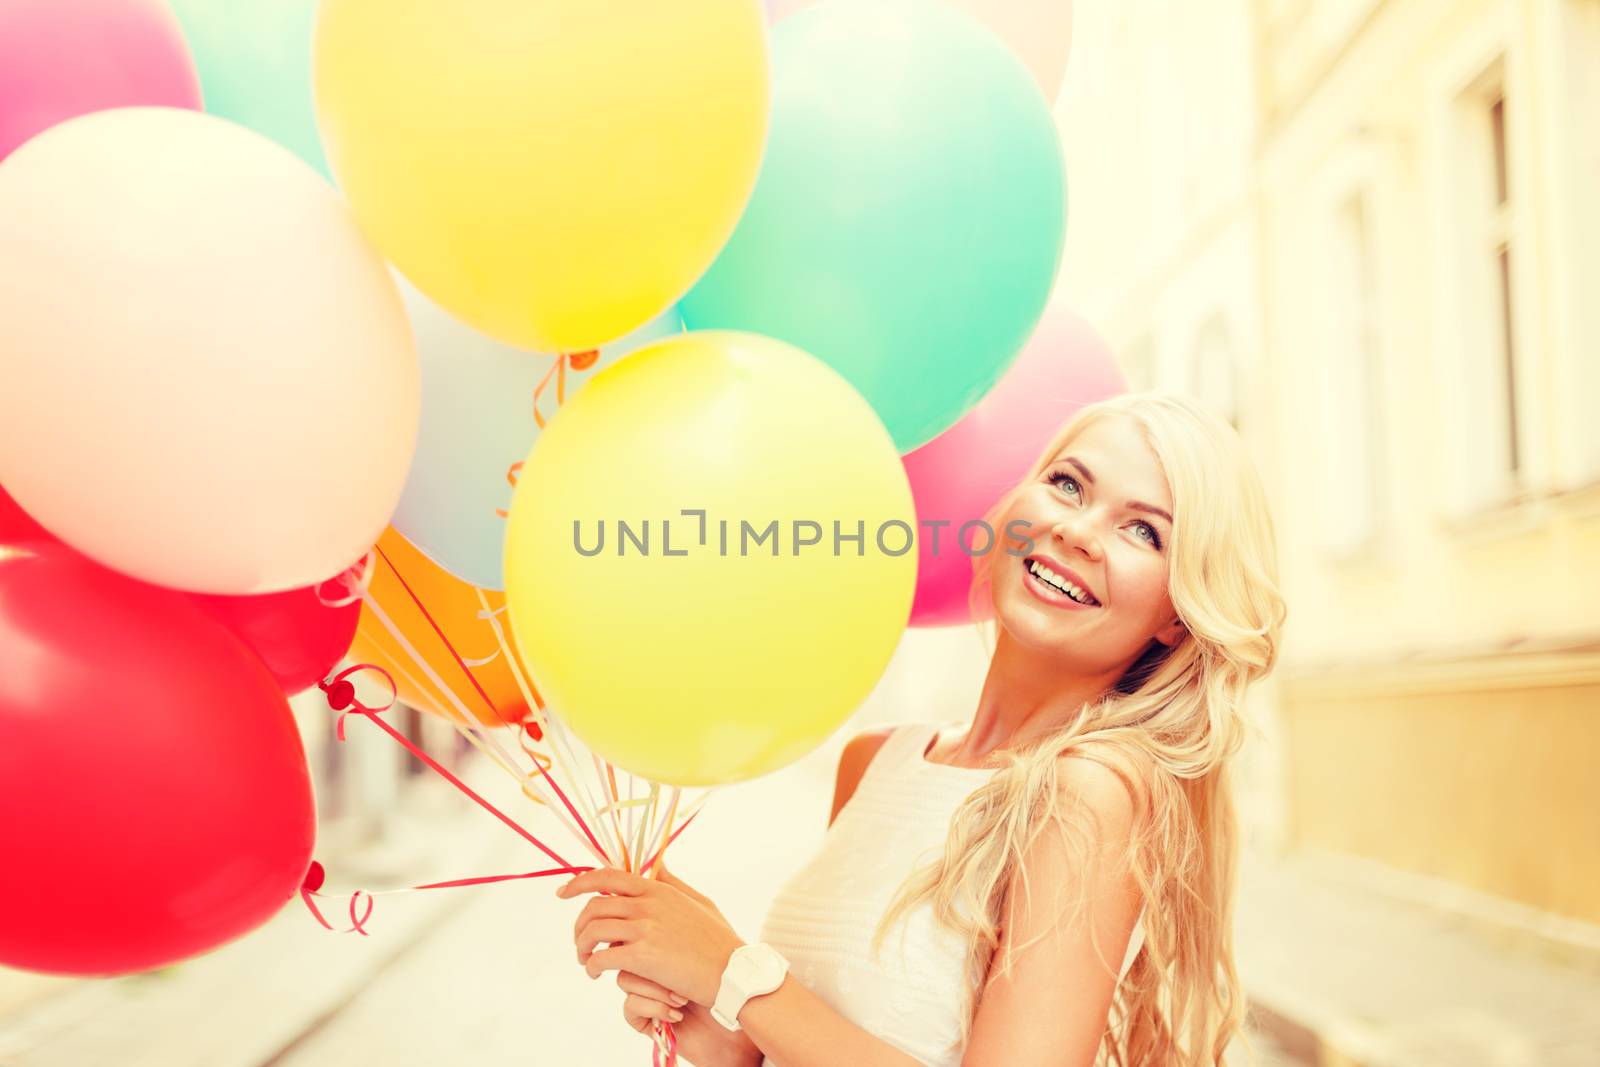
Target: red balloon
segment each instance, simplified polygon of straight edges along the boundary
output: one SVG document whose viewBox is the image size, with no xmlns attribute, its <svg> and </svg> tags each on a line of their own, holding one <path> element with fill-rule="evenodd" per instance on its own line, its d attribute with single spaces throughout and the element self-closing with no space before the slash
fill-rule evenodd
<svg viewBox="0 0 1600 1067">
<path fill-rule="evenodd" d="M 14 501 L 12 497 L 0 485 L 0 544 L 26 540 L 53 540 L 54 538 Z"/>
<path fill-rule="evenodd" d="M 259 926 L 295 896 L 310 863 L 315 837 L 314 803 L 304 747 L 282 690 L 256 657 L 182 595 L 118 575 L 55 543 L 0 544 L 0 817 L 0 964 L 51 973 L 105 976 L 148 970 L 210 950 Z"/>
<path fill-rule="evenodd" d="M 324 679 L 349 650 L 361 616 L 361 601 L 351 597 L 342 575 L 314 586 L 272 594 L 245 596 L 191 594 L 189 598 L 258 655 L 288 696 L 299 693 Z"/>
<path fill-rule="evenodd" d="M 184 594 L 253 650 L 278 680 L 286 695 L 295 695 L 324 679 L 349 650 L 360 618 L 361 602 L 341 603 L 350 597 L 344 577 L 356 568 L 320 584 L 274 594 L 243 596 Z M 0 544 L 34 540 L 61 543 L 34 520 L 0 486 Z"/>
</svg>

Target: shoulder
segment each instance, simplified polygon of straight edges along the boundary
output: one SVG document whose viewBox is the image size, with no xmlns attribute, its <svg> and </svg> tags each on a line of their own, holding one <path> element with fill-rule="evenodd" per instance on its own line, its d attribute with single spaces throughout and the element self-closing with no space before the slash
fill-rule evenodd
<svg viewBox="0 0 1600 1067">
<path fill-rule="evenodd" d="M 1043 809 L 1043 821 L 1019 857 L 1012 879 L 1024 883 L 1041 874 L 1047 881 L 1067 880 L 1075 884 L 1114 875 L 1123 871 L 1136 833 L 1136 804 L 1130 784 L 1117 769 L 1080 753 L 1057 756 L 1056 791 L 1052 803 Z"/>
<path fill-rule="evenodd" d="M 842 751 L 837 771 L 834 797 L 829 819 L 829 826 L 853 794 L 867 767 L 896 727 L 889 725 L 866 730 L 851 739 Z"/>
<path fill-rule="evenodd" d="M 1133 827 L 1136 809 L 1134 790 L 1125 773 L 1103 762 L 1083 755 L 1070 753 L 1057 757 L 1058 804 L 1074 810 L 1086 810 L 1094 815 L 1102 835 L 1125 838 Z"/>
<path fill-rule="evenodd" d="M 1001 944 L 981 992 L 964 1063 L 1090 1063 L 1102 1041 L 1119 977 L 1118 961 L 1124 959 L 1139 917 L 1140 889 L 1132 870 L 1114 860 L 1129 841 L 1135 810 L 1133 793 L 1116 768 L 1080 752 L 1056 756 L 1056 807 L 1064 833 L 1046 829 L 1024 846 L 1004 892 L 1000 928 Z M 1060 989 L 1073 989 L 1073 996 L 1062 1000 Z"/>
<path fill-rule="evenodd" d="M 1050 826 L 1041 827 L 1020 854 L 1008 888 L 1014 892 L 1020 885 L 1025 902 L 1029 883 L 1060 887 L 1071 886 L 1093 898 L 1114 898 L 1134 904 L 1138 893 L 1128 862 L 1136 831 L 1136 805 L 1132 789 L 1121 773 L 1106 764 L 1082 755 L 1070 754 L 1057 757 L 1057 789 L 1053 808 L 1047 815 Z M 1060 901 L 1052 898 L 1052 906 L 1059 907 Z"/>
</svg>

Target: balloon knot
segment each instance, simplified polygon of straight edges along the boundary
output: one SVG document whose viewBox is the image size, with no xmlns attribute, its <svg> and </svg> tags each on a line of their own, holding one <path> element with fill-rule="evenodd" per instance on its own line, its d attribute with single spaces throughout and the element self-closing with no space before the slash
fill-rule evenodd
<svg viewBox="0 0 1600 1067">
<path fill-rule="evenodd" d="M 308 892 L 317 892 L 325 882 L 326 875 L 324 867 L 317 861 L 313 860 L 308 868 L 301 888 Z"/>
<path fill-rule="evenodd" d="M 325 682 L 321 684 L 331 709 L 337 711 L 343 711 L 354 704 L 356 695 L 354 685 L 346 680 L 340 679 L 330 684 Z"/>
</svg>

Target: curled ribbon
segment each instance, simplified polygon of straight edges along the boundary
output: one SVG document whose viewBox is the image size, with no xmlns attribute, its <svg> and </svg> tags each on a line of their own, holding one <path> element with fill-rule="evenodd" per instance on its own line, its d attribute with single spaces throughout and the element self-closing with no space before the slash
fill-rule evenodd
<svg viewBox="0 0 1600 1067">
<path fill-rule="evenodd" d="M 325 868 L 313 860 L 300 887 L 300 897 L 316 920 L 328 931 L 370 936 L 366 927 L 374 911 L 376 895 L 459 887 L 564 874 L 573 875 L 595 869 L 591 866 L 574 866 L 492 804 L 380 716 L 397 702 L 397 686 L 390 672 L 375 664 L 356 664 L 318 683 L 331 709 L 339 713 L 335 729 L 339 741 L 345 741 L 345 720 L 352 714 L 366 718 L 479 805 L 550 857 L 557 866 L 535 871 L 457 879 L 374 893 L 358 889 L 350 893 L 346 904 L 351 926 L 341 931 L 329 922 L 315 901 L 328 897 L 320 891 L 326 880 Z M 550 757 L 534 749 L 529 742 L 544 740 L 543 728 L 531 718 L 520 724 L 518 739 L 523 751 L 533 760 L 535 771 L 529 775 L 530 783 L 536 774 L 550 787 L 591 842 L 599 847 L 594 835 L 550 773 Z M 652 1032 L 652 1067 L 675 1067 L 678 1061 L 676 1036 L 670 1024 L 657 1021 Z M 350 677 L 361 671 L 374 671 L 389 688 L 388 699 L 378 708 L 360 702 Z M 666 839 L 639 871 L 647 875 L 669 846 L 698 815 L 698 806 Z M 609 774 L 613 813 L 625 803 L 617 795 L 614 772 Z M 665 822 L 670 827 L 676 798 Z M 362 568 L 370 574 L 370 559 Z"/>
<path fill-rule="evenodd" d="M 528 872 L 466 878 L 430 883 L 374 893 L 357 889 L 349 894 L 348 909 L 351 925 L 348 929 L 339 930 L 328 921 L 315 902 L 330 895 L 319 892 L 325 881 L 325 870 L 320 862 L 313 861 L 300 888 L 301 898 L 315 919 L 329 931 L 371 936 L 365 927 L 373 912 L 375 895 L 388 895 L 434 889 L 453 888 L 559 875 L 575 875 L 594 869 L 589 866 L 563 866 Z"/>
<path fill-rule="evenodd" d="M 374 569 L 375 555 L 370 549 L 362 560 L 335 576 L 326 580 L 315 587 L 314 594 L 323 605 L 330 608 L 344 607 L 362 600 L 366 597 Z"/>
<path fill-rule="evenodd" d="M 379 716 L 395 703 L 397 689 L 389 672 L 374 664 L 357 664 L 319 683 L 331 709 L 340 712 L 336 725 L 336 735 L 341 742 L 346 739 L 345 721 L 353 713 L 367 718 L 457 788 L 551 858 L 557 866 L 540 871 L 455 880 L 411 887 L 393 892 L 454 887 L 567 873 L 576 874 L 593 868 L 573 865 L 480 795 Z M 359 701 L 350 676 L 364 670 L 377 672 L 389 687 L 389 699 L 380 707 L 371 707 Z M 335 930 L 314 902 L 325 879 L 325 872 L 320 863 L 313 862 L 302 884 L 300 895 L 314 917 L 327 929 Z M 350 895 L 348 907 L 352 926 L 346 931 L 368 936 L 365 927 L 374 907 L 373 893 L 357 889 Z"/>
</svg>

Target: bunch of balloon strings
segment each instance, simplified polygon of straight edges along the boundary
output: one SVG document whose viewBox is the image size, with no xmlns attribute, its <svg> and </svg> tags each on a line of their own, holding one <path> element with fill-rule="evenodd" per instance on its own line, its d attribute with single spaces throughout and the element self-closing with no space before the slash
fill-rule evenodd
<svg viewBox="0 0 1600 1067">
<path fill-rule="evenodd" d="M 322 594 L 328 606 L 343 606 L 361 600 L 413 665 L 443 695 L 453 713 L 442 716 L 493 765 L 515 780 L 523 797 L 547 809 L 598 864 L 650 876 L 666 849 L 692 822 L 712 790 L 706 790 L 686 805 L 681 787 L 666 787 L 621 770 L 581 747 L 537 695 L 513 651 L 499 615 L 479 592 L 480 618 L 494 638 L 530 710 L 523 722 L 493 728 L 468 710 L 473 701 L 493 714 L 498 709 L 472 671 L 489 661 L 464 659 L 381 547 L 373 550 L 362 567 L 353 568 L 337 596 Z M 366 662 L 348 667 L 319 683 L 331 708 L 339 713 L 336 734 L 344 742 L 346 718 L 361 715 L 543 854 L 553 865 L 525 872 L 469 877 L 386 890 L 355 890 L 345 895 L 322 891 L 326 875 L 322 864 L 313 861 L 299 894 L 314 918 L 329 931 L 367 935 L 375 897 L 579 873 L 594 869 L 594 865 L 575 865 L 458 777 L 381 716 L 395 703 L 398 688 L 388 668 Z M 464 695 L 451 690 L 373 596 L 368 584 L 376 566 L 389 567 L 401 588 L 432 628 L 474 691 Z M 676 1040 L 670 1023 L 656 1022 L 653 1034 L 653 1067 L 672 1067 L 677 1063 Z M 390 698 L 376 707 L 360 702 L 351 677 L 364 672 L 384 681 Z M 342 930 L 330 922 L 316 901 L 344 897 L 350 925 Z M 489 722 L 502 722 L 500 715 L 489 714 Z"/>
</svg>

